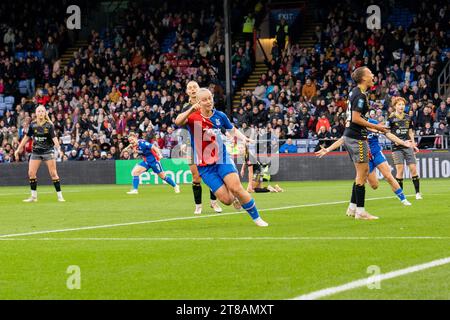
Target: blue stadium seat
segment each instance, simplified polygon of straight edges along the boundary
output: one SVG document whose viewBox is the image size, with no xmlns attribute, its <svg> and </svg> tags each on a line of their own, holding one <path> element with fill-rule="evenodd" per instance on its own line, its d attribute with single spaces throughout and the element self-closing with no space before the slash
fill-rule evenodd
<svg viewBox="0 0 450 320">
<path fill-rule="evenodd" d="M 43 58 L 43 54 L 42 51 L 34 51 L 33 53 L 32 51 L 32 56 L 35 57 L 37 57 L 39 60 Z"/>
<path fill-rule="evenodd" d="M 19 82 L 18 87 L 20 94 L 24 94 L 22 95 L 28 94 L 27 81 L 23 80 L 22 80 L 20 81 Z"/>
<path fill-rule="evenodd" d="M 26 52 L 16 52 L 15 57 L 18 61 L 21 57 L 21 59 L 26 59 Z"/>
<path fill-rule="evenodd" d="M 308 139 L 298 139 L 297 141 L 296 139 L 297 151 L 299 153 L 306 153 L 310 151 L 308 149 L 309 143 Z"/>
<path fill-rule="evenodd" d="M 11 111 L 13 110 L 14 106 L 14 105 L 9 103 L 5 103 L 6 107 L 6 110 Z"/>
<path fill-rule="evenodd" d="M 13 96 L 8 96 L 4 98 L 4 102 L 7 104 L 14 104 L 15 100 Z"/>
<path fill-rule="evenodd" d="M 0 117 L 4 117 L 3 116 L 6 110 L 6 104 L 2 102 L 1 104 L 0 102 Z"/>
<path fill-rule="evenodd" d="M 0 103 L 3 103 L 4 102 L 4 98 L 1 94 L 0 99 Z"/>
</svg>

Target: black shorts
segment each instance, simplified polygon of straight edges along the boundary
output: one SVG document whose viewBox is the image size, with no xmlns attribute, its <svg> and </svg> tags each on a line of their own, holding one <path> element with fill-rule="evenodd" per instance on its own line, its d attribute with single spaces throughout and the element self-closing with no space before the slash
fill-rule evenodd
<svg viewBox="0 0 450 320">
<path fill-rule="evenodd" d="M 30 160 L 38 160 L 45 161 L 54 160 L 55 158 L 55 156 L 53 152 L 51 153 L 43 153 L 45 154 L 32 153 L 30 157 Z"/>
<path fill-rule="evenodd" d="M 370 151 L 369 146 L 367 140 L 359 140 L 351 138 L 344 136 L 344 144 L 350 156 L 350 157 L 354 163 L 369 163 L 370 155 Z"/>
</svg>

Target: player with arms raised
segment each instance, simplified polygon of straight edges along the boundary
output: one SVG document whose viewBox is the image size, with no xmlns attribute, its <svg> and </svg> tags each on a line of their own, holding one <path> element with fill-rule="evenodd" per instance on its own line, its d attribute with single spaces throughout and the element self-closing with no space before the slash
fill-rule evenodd
<svg viewBox="0 0 450 320">
<path fill-rule="evenodd" d="M 161 153 L 159 149 L 156 145 L 146 141 L 142 139 L 138 139 L 137 134 L 133 133 L 129 133 L 128 139 L 130 144 L 122 150 L 122 153 L 131 148 L 138 150 L 139 154 L 143 156 L 143 161 L 137 164 L 132 171 L 133 180 L 132 181 L 133 189 L 126 194 L 138 194 L 139 181 L 139 177 L 142 173 L 147 172 L 150 168 L 156 174 L 163 180 L 173 187 L 176 193 L 180 193 L 179 186 L 174 182 L 170 176 L 166 175 L 159 161 L 162 157 Z"/>
<path fill-rule="evenodd" d="M 36 121 L 31 123 L 26 134 L 15 153 L 15 158 L 19 160 L 19 156 L 29 139 L 33 139 L 33 147 L 31 156 L 29 162 L 29 168 L 28 172 L 31 191 L 31 197 L 23 201 L 26 202 L 37 202 L 37 172 L 43 160 L 46 164 L 57 194 L 58 201 L 63 202 L 65 201 L 62 194 L 60 182 L 56 166 L 55 153 L 60 153 L 60 145 L 58 139 L 55 134 L 53 122 L 51 122 L 44 106 L 42 104 L 36 108 Z"/>
<path fill-rule="evenodd" d="M 228 130 L 232 136 L 237 136 L 241 141 L 250 142 L 250 139 L 233 126 L 228 118 L 224 113 L 214 109 L 213 98 L 212 94 L 207 88 L 200 88 L 197 93 L 198 103 L 180 115 L 179 123 L 183 125 L 187 124 L 191 135 L 191 140 L 194 151 L 194 160 L 198 167 L 198 170 L 203 180 L 215 194 L 218 199 L 226 205 L 234 204 L 236 208 L 243 207 L 249 214 L 257 226 L 264 227 L 269 225 L 260 216 L 254 201 L 251 196 L 243 187 L 240 181 L 237 169 L 234 163 L 228 154 L 222 139 L 220 131 L 222 128 Z"/>
</svg>

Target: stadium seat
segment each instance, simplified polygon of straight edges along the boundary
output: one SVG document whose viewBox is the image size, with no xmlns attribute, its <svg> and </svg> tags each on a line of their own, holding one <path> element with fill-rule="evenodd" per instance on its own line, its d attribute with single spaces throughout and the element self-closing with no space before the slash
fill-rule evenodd
<svg viewBox="0 0 450 320">
<path fill-rule="evenodd" d="M 25 59 L 26 57 L 26 52 L 16 52 L 15 57 L 17 60 L 21 59 Z"/>
<path fill-rule="evenodd" d="M 33 57 L 38 57 L 36 58 L 41 59 L 43 58 L 43 54 L 42 51 L 34 51 L 32 54 Z"/>
<path fill-rule="evenodd" d="M 2 96 L 0 96 L 0 103 L 3 103 L 4 101 L 4 97 Z"/>
<path fill-rule="evenodd" d="M 24 95 L 27 94 L 28 94 L 27 81 L 25 80 L 20 80 L 18 86 L 20 94 Z"/>
<path fill-rule="evenodd" d="M 14 105 L 9 103 L 5 103 L 6 107 L 6 110 L 11 111 L 13 110 L 14 106 Z"/>
<path fill-rule="evenodd" d="M 308 152 L 313 152 L 315 148 L 319 142 L 318 140 L 309 140 L 308 147 Z"/>
<path fill-rule="evenodd" d="M 305 153 L 309 152 L 308 147 L 309 143 L 307 139 L 298 139 L 297 141 L 296 139 L 297 151 L 299 153 Z"/>
<path fill-rule="evenodd" d="M 4 102 L 7 104 L 14 104 L 15 100 L 13 96 L 8 96 L 4 98 Z"/>
</svg>

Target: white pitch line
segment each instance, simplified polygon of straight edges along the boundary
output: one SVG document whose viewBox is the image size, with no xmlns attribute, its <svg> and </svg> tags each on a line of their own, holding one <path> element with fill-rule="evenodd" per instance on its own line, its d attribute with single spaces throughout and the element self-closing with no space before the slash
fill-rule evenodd
<svg viewBox="0 0 450 320">
<path fill-rule="evenodd" d="M 296 297 L 291 300 L 314 300 L 322 298 L 339 293 L 366 286 L 373 283 L 398 277 L 417 272 L 436 267 L 448 264 L 450 264 L 450 257 L 440 259 L 436 260 L 426 263 L 390 272 L 383 274 L 372 276 L 354 281 L 350 282 L 346 284 L 317 291 L 307 294 Z"/>
<path fill-rule="evenodd" d="M 22 192 L 8 193 L 0 193 L 0 196 L 10 196 L 25 195 L 23 196 L 29 195 L 30 191 L 28 190 Z M 63 190 L 63 193 L 75 193 L 90 192 L 90 190 L 89 189 L 77 190 L 78 189 L 72 190 L 68 189 L 70 190 L 65 189 L 67 190 Z M 56 194 L 56 192 L 54 191 L 40 191 L 39 190 L 38 195 L 45 194 Z M 95 190 L 108 190 L 113 189 L 115 188 L 107 187 L 98 187 L 100 188 L 95 188 Z"/>
<path fill-rule="evenodd" d="M 132 222 L 102 225 L 79 227 L 62 229 L 50 230 L 37 231 L 21 233 L 10 234 L 0 235 L 0 238 L 7 238 L 43 234 L 58 233 L 75 231 L 110 228 L 126 226 L 148 224 L 154 223 L 187 220 L 206 218 L 217 217 L 240 214 L 247 211 L 238 211 L 236 212 L 231 212 L 225 213 L 196 216 L 180 217 L 163 219 Z M 322 203 L 308 204 L 288 206 L 272 208 L 260 209 L 259 212 L 270 211 L 276 211 L 296 208 L 309 207 L 330 205 L 343 204 L 348 203 L 348 199 L 344 201 L 326 202 Z M 381 197 L 373 198 L 366 199 L 366 201 L 378 200 L 396 198 L 396 196 L 389 196 L 385 197 Z"/>
<path fill-rule="evenodd" d="M 246 241 L 250 240 L 253 241 L 257 240 L 268 241 L 278 240 L 283 241 L 318 241 L 323 240 L 327 241 L 346 240 L 368 240 L 372 241 L 379 240 L 449 240 L 450 236 L 387 236 L 385 237 L 143 237 L 116 238 L 110 237 L 86 237 L 82 238 L 78 237 L 68 238 L 0 238 L 0 241 L 226 241 L 230 240 L 237 241 Z"/>
</svg>

